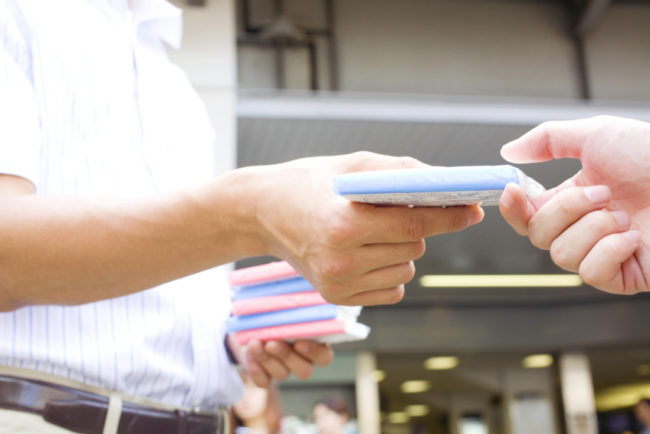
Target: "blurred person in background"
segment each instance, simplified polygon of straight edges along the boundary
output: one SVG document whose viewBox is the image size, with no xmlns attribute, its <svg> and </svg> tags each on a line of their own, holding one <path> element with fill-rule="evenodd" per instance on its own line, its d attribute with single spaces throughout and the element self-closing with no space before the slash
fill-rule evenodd
<svg viewBox="0 0 650 434">
<path fill-rule="evenodd" d="M 281 431 L 282 409 L 280 397 L 277 386 L 274 382 L 266 388 L 260 387 L 244 372 L 242 373 L 245 389 L 244 397 L 233 405 L 232 409 L 235 422 L 235 434 L 242 434 L 250 433 L 254 434 L 279 434 Z"/>
<path fill-rule="evenodd" d="M 650 434 L 650 399 L 646 398 L 642 398 L 634 407 L 634 412 L 635 416 L 641 425 L 642 427 L 638 434 Z"/>
<path fill-rule="evenodd" d="M 585 283 L 607 292 L 618 294 L 632 294 L 650 290 L 650 124 L 642 121 L 609 116 L 600 116 L 588 119 L 544 123 L 503 147 L 500 154 L 511 163 L 531 163 L 563 158 L 579 159 L 582 166 L 579 172 L 559 185 L 532 199 L 527 199 L 522 189 L 515 185 L 507 185 L 500 201 L 500 210 L 506 220 L 519 234 L 527 236 L 536 247 L 550 251 L 551 258 L 560 267 L 568 271 L 579 273 Z"/>
<path fill-rule="evenodd" d="M 225 338 L 224 325 L 231 308 L 224 264 L 251 256 L 273 256 L 287 260 L 331 302 L 352 305 L 397 303 L 404 295 L 404 284 L 414 276 L 414 261 L 424 253 L 425 237 L 462 229 L 483 219 L 480 208 L 416 209 L 355 205 L 332 193 L 331 180 L 338 174 L 353 171 L 424 166 L 416 160 L 367 153 L 297 160 L 278 165 L 243 168 L 214 176 L 215 136 L 204 107 L 185 74 L 167 59 L 165 45 L 180 46 L 181 11 L 164 0 L 0 0 L 0 321 L 0 426 L 11 432 L 99 432 L 211 433 L 224 431 L 225 410 L 244 394 L 235 363 L 242 364 L 257 385 L 266 386 L 291 374 L 307 379 L 316 365 L 328 365 L 334 356 L 330 347 L 310 341 L 253 343 L 239 349 Z"/>
<path fill-rule="evenodd" d="M 319 400 L 313 407 L 312 413 L 318 434 L 357 434 L 357 425 L 350 420 L 350 414 L 347 402 L 341 396 L 331 396 Z"/>
</svg>

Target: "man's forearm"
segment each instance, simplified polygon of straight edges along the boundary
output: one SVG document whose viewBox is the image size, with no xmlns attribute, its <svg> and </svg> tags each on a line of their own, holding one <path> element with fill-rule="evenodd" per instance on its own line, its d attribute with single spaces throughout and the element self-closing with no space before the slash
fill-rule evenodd
<svg viewBox="0 0 650 434">
<path fill-rule="evenodd" d="M 0 202 L 0 310 L 11 310 L 29 304 L 77 304 L 124 295 L 244 257 L 266 253 L 255 233 L 254 200 L 246 196 L 252 190 L 248 184 L 253 179 L 243 171 L 233 171 L 197 188 L 151 197 L 125 200 L 42 196 L 35 195 L 3 196 Z"/>
<path fill-rule="evenodd" d="M 194 189 L 138 200 L 108 200 L 43 197 L 31 195 L 20 197 L 0 196 L 0 309 L 8 310 L 27 304 L 64 304 L 81 303 L 124 295 L 247 256 L 272 255 L 287 260 L 331 303 L 361 305 L 396 303 L 404 296 L 404 284 L 413 278 L 415 271 L 412 261 L 424 255 L 424 237 L 460 230 L 481 220 L 484 213 L 477 207 L 426 208 L 384 207 L 352 203 L 332 192 L 332 179 L 338 174 L 354 171 L 420 167 L 425 166 L 416 160 L 361 152 L 342 156 L 306 158 L 276 165 L 238 169 Z"/>
</svg>

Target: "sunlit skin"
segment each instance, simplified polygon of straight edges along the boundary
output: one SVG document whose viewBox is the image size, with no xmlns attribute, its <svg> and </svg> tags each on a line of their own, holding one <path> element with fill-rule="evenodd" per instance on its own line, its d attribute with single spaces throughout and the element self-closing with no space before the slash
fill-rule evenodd
<svg viewBox="0 0 650 434">
<path fill-rule="evenodd" d="M 29 180 L 0 174 L 0 311 L 12 311 L 27 305 L 75 305 L 127 295 L 216 266 L 252 256 L 273 256 L 289 261 L 329 301 L 338 304 L 369 305 L 398 303 L 404 296 L 404 284 L 412 279 L 415 273 L 414 261 L 424 255 L 425 237 L 457 231 L 482 221 L 483 213 L 479 207 L 432 208 L 378 207 L 350 202 L 332 192 L 332 180 L 338 174 L 356 171 L 427 166 L 415 159 L 359 152 L 347 155 L 308 158 L 275 165 L 250 167 L 233 170 L 202 184 L 172 192 L 136 198 L 111 198 L 38 195 Z M 231 348 L 257 384 L 265 387 L 273 379 L 283 379 L 292 373 L 302 379 L 311 375 L 314 365 L 328 365 L 334 356 L 331 347 L 309 341 L 301 341 L 294 344 L 279 342 L 252 342 L 245 348 Z"/>
<path fill-rule="evenodd" d="M 650 124 L 630 119 L 602 116 L 582 120 L 544 123 L 503 147 L 501 153 L 506 160 L 515 163 L 530 163 L 562 158 L 578 158 L 582 165 L 581 170 L 574 176 L 539 196 L 528 200 L 520 187 L 511 184 L 506 188 L 500 202 L 500 212 L 517 233 L 527 236 L 535 246 L 549 251 L 554 262 L 565 270 L 579 273 L 586 283 L 604 291 L 619 294 L 632 294 L 649 290 L 650 274 Z"/>
</svg>

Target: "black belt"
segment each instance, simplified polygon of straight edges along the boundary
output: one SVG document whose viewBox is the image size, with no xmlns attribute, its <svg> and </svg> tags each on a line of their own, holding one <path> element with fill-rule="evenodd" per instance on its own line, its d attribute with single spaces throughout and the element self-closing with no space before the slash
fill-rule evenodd
<svg viewBox="0 0 650 434">
<path fill-rule="evenodd" d="M 47 422 L 75 432 L 87 434 L 102 434 L 109 403 L 108 397 L 56 384 L 33 380 L 0 375 L 0 408 L 28 412 L 41 415 Z M 167 411 L 131 403 L 123 402 L 118 430 L 118 434 L 221 434 L 225 432 L 227 413 L 205 414 L 178 410 L 174 411 Z"/>
</svg>

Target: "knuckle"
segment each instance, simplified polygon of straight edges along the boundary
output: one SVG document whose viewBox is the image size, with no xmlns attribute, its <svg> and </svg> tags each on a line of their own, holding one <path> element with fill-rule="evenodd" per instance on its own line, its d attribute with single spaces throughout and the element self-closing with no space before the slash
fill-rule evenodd
<svg viewBox="0 0 650 434">
<path fill-rule="evenodd" d="M 567 190 L 567 194 L 562 194 L 558 194 L 557 198 L 558 200 L 557 206 L 558 208 L 558 212 L 562 215 L 568 215 L 572 213 L 575 206 L 576 202 L 573 198 L 567 196 L 574 196 L 568 194 L 572 192 Z"/>
<path fill-rule="evenodd" d="M 396 166 L 403 168 L 408 168 L 421 167 L 422 163 L 418 160 L 412 157 L 408 156 L 399 156 L 401 157 L 396 157 Z"/>
<path fill-rule="evenodd" d="M 547 121 L 542 123 L 536 128 L 540 133 L 541 139 L 543 143 L 550 143 L 552 136 L 551 132 L 557 124 L 555 121 Z"/>
<path fill-rule="evenodd" d="M 589 220 L 589 225 L 592 231 L 600 234 L 609 232 L 615 222 L 614 218 L 608 211 L 599 210 L 588 215 Z"/>
<path fill-rule="evenodd" d="M 529 238 L 532 245 L 540 249 L 545 250 L 549 250 L 549 243 L 544 235 L 540 231 L 536 231 L 532 223 L 530 228 L 529 226 Z"/>
<path fill-rule="evenodd" d="M 598 123 L 606 123 L 614 121 L 616 119 L 614 116 L 601 114 L 602 115 L 597 115 L 593 117 L 592 116 L 592 120 Z"/>
<path fill-rule="evenodd" d="M 450 232 L 457 231 L 463 229 L 467 226 L 468 222 L 468 215 L 465 209 L 461 208 L 450 208 L 448 212 L 444 214 L 446 229 L 443 230 L 446 232 Z"/>
<path fill-rule="evenodd" d="M 353 258 L 350 256 L 338 256 L 324 260 L 320 268 L 320 274 L 323 280 L 329 281 L 333 280 L 337 280 L 349 274 L 354 267 Z"/>
<path fill-rule="evenodd" d="M 347 219 L 341 216 L 330 219 L 323 229 L 324 243 L 330 247 L 336 247 L 343 246 L 353 238 L 356 233 L 355 225 Z"/>
<path fill-rule="evenodd" d="M 352 170 L 361 170 L 369 164 L 376 158 L 376 154 L 369 151 L 357 151 L 349 154 L 349 162 L 350 160 L 349 168 Z"/>
<path fill-rule="evenodd" d="M 428 235 L 429 225 L 427 220 L 421 216 L 414 215 L 409 217 L 404 227 L 404 233 L 405 237 L 409 240 L 414 241 L 420 240 L 424 238 Z"/>
<path fill-rule="evenodd" d="M 386 304 L 396 304 L 400 302 L 403 298 L 404 296 L 404 287 L 400 285 L 400 286 L 396 287 L 394 290 L 390 291 L 385 300 L 384 300 Z"/>
<path fill-rule="evenodd" d="M 404 273 L 404 283 L 410 282 L 415 276 L 416 270 L 414 265 L 413 262 L 410 262 L 406 265 Z"/>
<path fill-rule="evenodd" d="M 600 286 L 600 279 L 598 275 L 597 269 L 584 262 L 579 265 L 578 272 L 584 283 L 591 286 L 598 287 Z"/>
<path fill-rule="evenodd" d="M 372 152 L 364 150 L 360 150 L 352 153 L 352 157 L 358 161 L 365 161 L 374 158 L 375 154 Z"/>
<path fill-rule="evenodd" d="M 550 254 L 551 258 L 555 264 L 562 268 L 566 270 L 574 270 L 576 267 L 576 261 L 574 257 L 570 254 L 570 249 L 567 249 L 565 245 L 559 242 L 552 242 L 550 249 Z"/>
<path fill-rule="evenodd" d="M 455 214 L 452 222 L 454 230 L 460 230 L 468 226 L 468 219 L 470 215 L 465 208 L 458 208 L 459 212 Z"/>
<path fill-rule="evenodd" d="M 293 374 L 297 376 L 297 377 L 303 380 L 310 378 L 313 372 L 313 368 L 311 365 L 307 365 Z"/>
<path fill-rule="evenodd" d="M 319 291 L 325 300 L 330 303 L 337 304 L 344 304 L 344 301 L 340 294 L 341 292 L 340 287 L 330 284 L 323 284 L 319 286 Z"/>
<path fill-rule="evenodd" d="M 544 138 L 546 139 L 550 139 L 552 135 L 551 132 L 555 130 L 561 125 L 561 121 L 556 121 L 552 120 L 550 121 L 546 121 L 541 123 L 537 128 L 544 134 Z"/>
<path fill-rule="evenodd" d="M 424 256 L 424 255 L 426 251 L 426 242 L 423 240 L 419 240 L 414 246 L 413 248 L 412 257 L 414 260 L 419 259 Z"/>
</svg>

